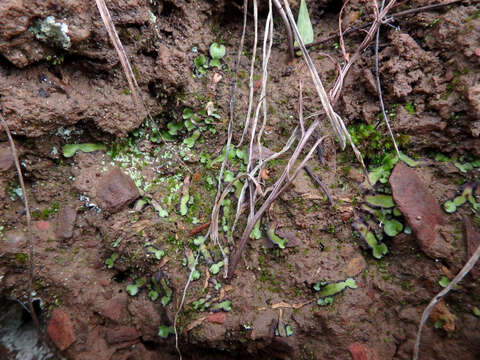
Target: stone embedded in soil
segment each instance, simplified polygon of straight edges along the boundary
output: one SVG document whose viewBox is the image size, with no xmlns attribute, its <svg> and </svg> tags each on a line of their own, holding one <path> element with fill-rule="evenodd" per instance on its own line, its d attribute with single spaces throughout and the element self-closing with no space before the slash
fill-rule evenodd
<svg viewBox="0 0 480 360">
<path fill-rule="evenodd" d="M 455 329 L 455 317 L 450 311 L 443 300 L 438 302 L 432 310 L 430 317 L 432 321 L 442 321 L 442 327 L 445 331 L 449 332 L 453 332 Z"/>
<path fill-rule="evenodd" d="M 118 168 L 114 168 L 104 175 L 100 180 L 97 186 L 96 192 L 98 204 L 102 210 L 108 213 L 115 213 L 131 203 L 140 196 L 138 189 L 132 179 Z"/>
<path fill-rule="evenodd" d="M 350 277 L 354 277 L 358 275 L 364 270 L 366 266 L 366 261 L 361 255 L 350 260 L 346 267 L 344 271 L 347 276 Z"/>
<path fill-rule="evenodd" d="M 465 234 L 467 246 L 467 258 L 470 259 L 473 254 L 480 244 L 480 235 L 473 227 L 471 222 L 469 218 L 465 216 L 464 218 Z M 470 271 L 471 276 L 477 279 L 480 274 L 480 263 L 477 263 L 474 268 Z"/>
<path fill-rule="evenodd" d="M 398 207 L 403 214 L 414 234 L 420 247 L 425 254 L 433 258 L 448 258 L 454 249 L 445 239 L 442 228 L 445 224 L 444 216 L 438 203 L 423 183 L 414 170 L 401 162 L 398 162 L 391 175 L 389 180 L 392 190 L 393 197 Z"/>
<path fill-rule="evenodd" d="M 25 232 L 16 230 L 8 232 L 4 234 L 4 239 L 0 240 L 0 253 L 5 254 L 15 254 L 20 252 L 26 248 L 27 244 L 27 237 Z"/>
<path fill-rule="evenodd" d="M 433 116 L 423 115 L 420 117 L 416 115 L 413 115 L 407 112 L 404 107 L 399 107 L 397 111 L 396 121 L 395 126 L 395 130 L 403 133 L 410 134 L 415 136 L 424 135 L 428 135 L 433 132 L 437 132 L 441 133 L 447 126 L 447 122 L 439 120 L 438 117 Z"/>
<path fill-rule="evenodd" d="M 52 311 L 52 314 L 47 327 L 47 332 L 50 338 L 60 351 L 62 351 L 66 349 L 76 340 L 73 327 L 73 324 L 69 316 L 61 308 L 57 308 Z"/>
<path fill-rule="evenodd" d="M 126 296 L 119 295 L 103 303 L 99 306 L 97 310 L 99 314 L 117 323 L 120 319 L 122 314 L 126 309 L 127 304 L 127 300 Z"/>
<path fill-rule="evenodd" d="M 33 232 L 36 237 L 41 240 L 46 241 L 50 240 L 55 239 L 54 227 L 52 226 L 51 222 L 47 221 L 37 221 L 33 222 Z"/>
<path fill-rule="evenodd" d="M 353 360 L 379 360 L 379 359 L 375 351 L 367 346 L 366 344 L 360 343 L 354 343 L 348 347 L 348 349 L 351 355 Z"/>
<path fill-rule="evenodd" d="M 121 326 L 113 329 L 108 329 L 106 332 L 106 339 L 109 344 L 115 344 L 134 340 L 139 339 L 140 335 L 136 329 L 132 327 L 125 326 Z"/>
<path fill-rule="evenodd" d="M 14 159 L 10 148 L 8 143 L 0 143 L 0 172 L 4 172 L 9 170 L 13 168 L 14 164 Z"/>
<path fill-rule="evenodd" d="M 480 84 L 475 84 L 477 85 L 470 86 L 467 91 L 467 97 L 472 108 L 473 109 L 475 118 L 478 120 L 480 119 Z"/>
<path fill-rule="evenodd" d="M 208 316 L 207 319 L 210 323 L 222 324 L 226 319 L 227 315 L 226 314 L 222 312 L 218 312 Z"/>
<path fill-rule="evenodd" d="M 72 237 L 76 219 L 77 214 L 76 209 L 71 206 L 67 205 L 61 207 L 58 215 L 55 234 L 57 239 L 62 240 L 66 240 Z"/>
</svg>

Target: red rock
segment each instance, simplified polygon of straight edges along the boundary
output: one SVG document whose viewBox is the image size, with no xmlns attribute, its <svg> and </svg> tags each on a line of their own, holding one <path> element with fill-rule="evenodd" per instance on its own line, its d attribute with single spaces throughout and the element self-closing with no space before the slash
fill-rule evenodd
<svg viewBox="0 0 480 360">
<path fill-rule="evenodd" d="M 109 213 L 116 213 L 139 197 L 139 192 L 135 184 L 132 179 L 118 168 L 114 168 L 104 175 L 100 180 L 97 187 L 96 192 L 98 204 L 101 209 Z"/>
<path fill-rule="evenodd" d="M 361 256 L 357 256 L 349 261 L 344 271 L 347 276 L 350 277 L 354 277 L 361 273 L 366 267 L 366 263 L 365 259 Z"/>
<path fill-rule="evenodd" d="M 10 170 L 14 165 L 14 160 L 9 144 L 5 142 L 6 143 L 0 143 L 0 172 L 4 172 Z M 0 126 L 0 127 L 3 133 L 3 127 Z"/>
<path fill-rule="evenodd" d="M 122 326 L 112 329 L 108 329 L 106 333 L 106 339 L 109 344 L 124 343 L 122 342 L 132 341 L 138 339 L 140 335 L 135 328 L 126 326 Z"/>
<path fill-rule="evenodd" d="M 73 232 L 75 224 L 77 213 L 75 209 L 71 206 L 67 205 L 61 207 L 58 215 L 55 234 L 56 234 L 57 239 L 61 240 L 65 240 L 70 238 L 73 236 Z"/>
<path fill-rule="evenodd" d="M 52 312 L 47 328 L 47 333 L 53 342 L 61 352 L 66 349 L 76 340 L 73 327 L 73 324 L 69 316 L 60 308 L 55 308 Z"/>
<path fill-rule="evenodd" d="M 37 221 L 35 224 L 38 230 L 45 231 L 49 230 L 50 228 L 50 223 L 46 221 Z"/>
<path fill-rule="evenodd" d="M 106 302 L 102 307 L 99 312 L 103 316 L 113 321 L 118 322 L 122 314 L 122 311 L 126 309 L 127 303 L 127 299 L 120 295 L 113 298 Z"/>
<path fill-rule="evenodd" d="M 218 312 L 210 315 L 207 317 L 207 321 L 212 322 L 210 323 L 222 324 L 226 319 L 226 314 L 222 312 Z"/>
<path fill-rule="evenodd" d="M 367 346 L 366 344 L 360 343 L 354 343 L 348 347 L 348 349 L 351 355 L 353 360 L 377 360 L 378 358 L 375 351 Z"/>
<path fill-rule="evenodd" d="M 441 228 L 445 223 L 444 215 L 438 203 L 422 182 L 413 169 L 399 161 L 395 167 L 389 180 L 392 190 L 394 200 L 400 210 L 403 214 L 414 234 L 420 247 L 425 254 L 433 258 L 448 258 L 454 249 L 448 243 L 441 232 Z"/>
</svg>

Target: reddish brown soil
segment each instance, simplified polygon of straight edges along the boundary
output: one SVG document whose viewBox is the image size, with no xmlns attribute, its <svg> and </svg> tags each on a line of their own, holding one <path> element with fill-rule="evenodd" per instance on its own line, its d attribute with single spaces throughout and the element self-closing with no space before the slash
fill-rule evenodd
<svg viewBox="0 0 480 360">
<path fill-rule="evenodd" d="M 61 352 L 54 356 L 72 359 L 177 359 L 174 336 L 158 337 L 159 325 L 171 326 L 189 273 L 182 263 L 186 249 L 193 248 L 190 233 L 209 220 L 213 204 L 219 164 L 208 167 L 203 159 L 218 157 L 226 140 L 232 71 L 241 33 L 242 19 L 241 1 L 113 0 L 107 3 L 153 121 L 134 108 L 123 72 L 94 3 L 82 1 L 3 0 L 0 9 L 0 111 L 14 135 L 22 165 L 33 216 L 35 255 L 34 296 L 41 304 L 42 331 Z M 262 223 L 262 239 L 250 241 L 232 282 L 227 284 L 220 273 L 212 277 L 202 259 L 198 268 L 201 278 L 190 285 L 179 321 L 179 345 L 185 359 L 410 359 L 421 313 L 431 298 L 442 289 L 438 282 L 443 275 L 451 279 L 468 259 L 463 217 L 468 217 L 471 231 L 479 231 L 480 217 L 467 203 L 451 214 L 442 213 L 440 248 L 431 253 L 418 243 L 416 231 L 384 239 L 390 252 L 377 261 L 352 230 L 352 221 L 362 216 L 363 176 L 350 149 L 342 152 L 331 138 L 324 146 L 325 167 L 315 158 L 308 162 L 333 194 L 333 208 L 303 170 L 290 188 L 274 204 L 280 235 L 293 234 L 300 245 L 282 250 L 270 247 L 265 235 L 267 220 Z M 479 167 L 462 171 L 452 163 L 433 160 L 436 153 L 467 159 L 480 158 L 480 10 L 474 1 L 463 1 L 444 8 L 403 17 L 390 26 L 383 25 L 379 59 L 386 106 L 403 152 L 425 161 L 413 170 L 425 187 L 421 198 L 441 204 L 454 197 L 459 185 L 479 179 Z M 19 187 L 7 140 L 2 131 L 0 138 L 0 309 L 22 309 L 14 299 L 26 304 L 28 265 L 28 240 L 23 202 L 15 192 Z M 480 319 L 472 312 L 480 307 L 479 277 L 468 275 L 457 290 L 448 295 L 427 324 L 422 338 L 421 359 L 478 359 L 480 355 Z M 284 27 L 276 17 L 268 92 L 269 118 L 263 144 L 272 151 L 280 151 L 298 121 L 298 79 L 304 82 L 304 115 L 322 110 L 309 75 L 300 58 L 288 63 Z M 371 45 L 350 72 L 336 108 L 348 125 L 377 124 L 380 140 L 367 139 L 359 146 L 371 167 L 388 142 L 387 128 L 377 118 L 380 111 L 374 74 L 374 49 Z M 220 115 L 189 152 L 180 146 L 186 130 L 166 145 L 154 138 L 156 125 L 162 131 L 188 107 L 199 113 L 211 100 Z M 234 142 L 240 141 L 248 99 L 248 72 L 253 43 L 253 25 L 250 17 L 238 80 Z M 337 32 L 339 7 L 332 1 L 307 1 L 317 40 Z M 141 276 L 168 278 L 174 297 L 166 307 L 148 297 L 146 289 L 131 297 L 125 288 Z M 49 15 L 69 25 L 70 49 L 36 39 L 29 27 Z M 311 56 L 328 91 L 337 70 L 329 57 L 343 62 L 337 39 L 311 49 Z M 332 305 L 319 307 L 313 285 L 318 281 L 338 282 L 352 276 L 358 287 L 337 295 Z M 227 46 L 223 69 L 209 68 L 204 76 L 195 76 L 194 58 L 207 52 L 214 40 Z M 344 24 L 371 20 L 372 8 L 364 1 L 352 1 L 345 10 Z M 195 311 L 193 302 L 208 295 L 214 300 L 231 300 L 231 312 Z M 103 143 L 110 151 L 78 152 L 72 157 L 61 156 L 64 144 Z M 189 191 L 192 200 L 186 217 L 180 214 L 181 185 L 188 174 L 191 178 Z M 279 176 L 292 152 L 268 165 L 267 187 Z M 364 36 L 359 32 L 346 36 L 346 52 L 353 52 Z M 393 12 L 434 3 L 434 1 L 401 1 Z M 276 323 L 290 325 L 294 335 L 285 337 L 275 335 Z M 16 352 L 0 341 L 0 359 L 14 357 Z M 260 5 L 260 35 L 262 39 L 267 6 Z M 158 261 L 148 247 L 164 250 L 165 256 Z M 156 201 L 169 215 L 162 218 L 152 205 Z M 215 262 L 221 260 L 219 249 L 208 245 Z M 227 222 L 233 220 L 236 203 L 233 195 Z M 142 207 L 138 205 L 139 194 L 154 200 Z M 123 146 L 115 162 L 109 157 L 118 144 Z M 207 274 L 223 284 L 219 291 L 207 279 Z M 109 268 L 106 262 L 114 253 L 119 256 Z M 413 209 L 403 209 L 405 225 Z M 321 131 L 331 134 L 326 121 Z M 151 23 L 149 12 L 156 16 L 156 24 Z M 256 62 L 256 74 L 260 73 L 261 61 Z"/>
</svg>

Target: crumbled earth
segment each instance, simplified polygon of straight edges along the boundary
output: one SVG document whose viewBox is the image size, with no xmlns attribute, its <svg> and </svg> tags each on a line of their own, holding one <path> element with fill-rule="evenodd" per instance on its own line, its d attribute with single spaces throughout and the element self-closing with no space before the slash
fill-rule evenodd
<svg viewBox="0 0 480 360">
<path fill-rule="evenodd" d="M 478 183 L 480 167 L 480 15 L 478 7 L 465 0 L 446 7 L 401 17 L 382 29 L 379 54 L 380 74 L 387 114 L 401 150 L 411 160 L 392 164 L 393 148 L 381 114 L 374 65 L 374 46 L 367 47 L 360 61 L 351 68 L 335 108 L 346 123 L 370 170 L 385 171 L 373 189 L 368 188 L 364 173 L 349 148 L 342 152 L 325 121 L 317 135 L 329 135 L 308 165 L 321 180 L 333 199 L 332 206 L 321 188 L 303 169 L 269 210 L 250 239 L 231 282 L 224 280 L 225 265 L 220 247 L 209 240 L 199 245 L 209 226 L 228 127 L 232 76 L 243 24 L 242 1 L 116 0 L 106 2 L 138 83 L 146 110 L 135 108 L 122 68 L 97 9 L 92 3 L 74 1 L 3 0 L 0 6 L 0 112 L 13 134 L 23 172 L 32 218 L 31 238 L 27 228 L 23 195 L 6 135 L 0 137 L 0 359 L 178 359 L 173 328 L 178 307 L 184 303 L 176 321 L 179 345 L 184 359 L 411 359 L 421 313 L 426 305 L 461 268 L 478 245 L 480 229 L 480 187 L 472 184 L 473 197 L 457 203 L 454 212 L 444 204 L 460 196 L 462 185 Z M 251 157 L 263 160 L 282 149 L 298 123 L 299 81 L 303 82 L 303 113 L 308 126 L 311 114 L 324 113 L 302 59 L 288 60 L 286 36 L 280 16 L 276 16 L 267 95 L 267 120 L 260 154 L 257 146 Z M 435 309 L 423 332 L 420 359 L 477 359 L 480 355 L 480 294 L 478 265 Z M 236 70 L 237 84 L 233 144 L 241 142 L 249 94 L 249 71 L 255 32 L 250 15 L 240 67 Z M 247 218 L 244 212 L 231 235 L 239 193 L 234 182 L 234 191 L 226 197 L 219 215 L 219 241 L 231 256 L 240 237 Z M 337 38 L 310 48 L 312 59 L 328 92 L 337 74 L 336 62 L 344 62 Z M 341 1 L 307 1 L 317 40 L 337 32 Z M 42 346 L 32 341 L 35 328 L 27 310 L 30 243 L 34 248 L 34 271 L 31 293 L 46 341 Z M 351 0 L 344 10 L 344 28 L 370 21 L 373 10 L 367 2 Z M 265 190 L 279 177 L 292 154 L 292 149 L 269 163 L 260 176 Z M 228 176 L 232 180 L 245 169 L 244 143 L 229 154 Z M 351 225 L 360 220 L 375 239 L 389 250 L 376 259 L 371 247 Z M 198 65 L 201 54 L 210 60 L 209 47 L 214 41 L 227 47 L 219 67 Z M 365 207 L 365 195 L 392 195 L 395 207 Z M 324 298 L 317 289 L 351 279 L 356 285 Z M 360 31 L 345 36 L 346 52 L 351 56 L 364 37 Z M 268 2 L 259 2 L 259 39 L 263 39 Z M 289 239 L 284 250 L 272 244 L 267 234 L 273 223 L 276 236 Z M 198 249 L 203 250 L 183 302 L 183 292 Z M 261 60 L 256 60 L 253 81 L 257 101 L 261 80 Z M 434 3 L 434 1 L 400 2 L 394 12 Z M 41 24 L 55 23 L 63 37 L 41 33 Z M 394 236 L 387 235 L 386 228 L 394 218 L 402 227 Z M 70 154 L 64 145 L 91 144 Z M 296 12 L 299 1 L 289 1 Z"/>
</svg>

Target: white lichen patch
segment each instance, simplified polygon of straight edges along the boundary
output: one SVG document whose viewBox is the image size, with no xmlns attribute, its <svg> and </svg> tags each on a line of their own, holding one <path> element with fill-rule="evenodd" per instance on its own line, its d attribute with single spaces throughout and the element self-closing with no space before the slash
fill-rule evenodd
<svg viewBox="0 0 480 360">
<path fill-rule="evenodd" d="M 47 43 L 51 43 L 57 46 L 60 46 L 64 49 L 69 49 L 71 45 L 71 41 L 68 35 L 69 30 L 67 24 L 61 22 L 57 22 L 53 16 L 49 16 L 44 19 L 37 21 L 29 30 L 34 34 L 37 39 L 43 41 Z"/>
</svg>

